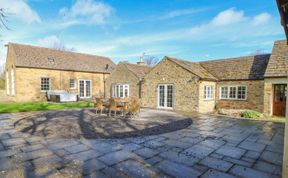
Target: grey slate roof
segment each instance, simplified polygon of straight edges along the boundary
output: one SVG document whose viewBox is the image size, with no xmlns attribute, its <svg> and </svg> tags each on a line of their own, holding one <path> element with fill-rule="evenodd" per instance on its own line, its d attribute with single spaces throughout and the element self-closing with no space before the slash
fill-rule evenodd
<svg viewBox="0 0 288 178">
<path fill-rule="evenodd" d="M 283 41 L 276 41 L 274 44 L 273 50 L 268 65 L 265 75 L 265 77 L 287 77 L 288 71 L 288 48 L 286 40 L 281 40 Z"/>
<path fill-rule="evenodd" d="M 176 63 L 185 69 L 198 76 L 202 79 L 215 80 L 217 80 L 217 78 L 216 78 L 200 65 L 200 63 L 187 61 L 180 59 L 169 57 L 166 56 L 165 58 L 172 61 Z"/>
<path fill-rule="evenodd" d="M 263 80 L 264 76 L 270 56 L 270 54 L 266 54 L 268 55 L 262 55 L 250 56 L 235 58 L 225 59 L 219 60 L 215 60 L 200 62 L 200 65 L 208 71 L 219 80 Z"/>
<path fill-rule="evenodd" d="M 76 71 L 88 72 L 103 73 L 111 73 L 115 66 L 114 62 L 109 58 L 100 56 L 70 52 L 40 47 L 11 43 L 7 44 L 11 53 L 12 51 L 14 55 L 15 65 L 17 67 L 42 68 L 47 69 L 61 70 Z"/>
<path fill-rule="evenodd" d="M 144 77 L 152 68 L 148 66 L 135 64 L 131 64 L 126 62 L 121 62 L 121 64 L 125 65 L 129 71 L 130 70 L 133 73 L 140 79 Z"/>
</svg>

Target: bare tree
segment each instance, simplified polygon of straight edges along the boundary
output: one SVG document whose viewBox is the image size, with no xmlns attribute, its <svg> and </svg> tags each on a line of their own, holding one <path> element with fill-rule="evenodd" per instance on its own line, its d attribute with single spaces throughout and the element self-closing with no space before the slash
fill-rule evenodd
<svg viewBox="0 0 288 178">
<path fill-rule="evenodd" d="M 62 43 L 54 43 L 53 46 L 54 49 L 62 51 L 75 51 L 75 49 L 73 48 L 68 48 Z"/>
<path fill-rule="evenodd" d="M 251 52 L 251 55 L 256 56 L 256 55 L 260 55 L 267 54 L 263 49 L 257 49 L 253 52 Z"/>
<path fill-rule="evenodd" d="M 144 52 L 142 58 L 144 63 L 149 66 L 151 66 L 151 67 L 156 65 L 159 61 L 159 59 L 157 57 L 149 55 L 146 55 Z"/>
<path fill-rule="evenodd" d="M 8 19 L 7 21 L 8 17 L 8 14 L 5 10 L 4 8 L 0 8 L 0 29 L 9 29 L 8 24 L 7 26 Z"/>
</svg>

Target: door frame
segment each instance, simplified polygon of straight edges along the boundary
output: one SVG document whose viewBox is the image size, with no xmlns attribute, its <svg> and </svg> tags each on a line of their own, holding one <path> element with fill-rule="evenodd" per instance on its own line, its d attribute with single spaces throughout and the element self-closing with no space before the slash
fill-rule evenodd
<svg viewBox="0 0 288 178">
<path fill-rule="evenodd" d="M 271 101 L 272 107 L 272 116 L 278 116 L 274 114 L 274 108 L 275 106 L 274 107 L 275 102 L 274 104 L 275 98 L 275 86 L 278 85 L 286 85 L 286 90 L 288 90 L 288 88 L 287 83 L 273 83 L 272 88 L 273 88 L 272 99 L 272 103 Z M 286 102 L 283 104 L 285 105 L 284 109 L 284 113 L 283 117 L 287 116 L 286 115 L 287 100 L 287 95 L 286 97 Z M 287 91 L 284 91 L 285 93 L 286 96 L 287 94 Z"/>
<path fill-rule="evenodd" d="M 157 89 L 157 107 L 158 109 L 162 109 L 173 110 L 174 108 L 174 98 L 175 100 L 174 96 L 175 90 L 174 84 L 171 84 L 167 83 L 169 84 L 158 84 Z M 173 91 L 172 92 L 172 107 L 167 107 L 167 86 L 172 86 Z M 160 100 L 159 102 L 160 96 L 160 92 L 159 94 L 160 90 L 159 91 L 160 87 L 160 86 L 164 86 L 164 107 L 162 106 L 160 106 Z"/>
</svg>

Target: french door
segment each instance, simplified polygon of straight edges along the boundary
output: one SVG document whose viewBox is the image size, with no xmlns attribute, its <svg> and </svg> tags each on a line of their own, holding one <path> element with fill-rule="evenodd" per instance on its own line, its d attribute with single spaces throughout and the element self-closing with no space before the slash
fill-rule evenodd
<svg viewBox="0 0 288 178">
<path fill-rule="evenodd" d="M 158 87 L 158 108 L 167 109 L 173 109 L 174 95 L 174 88 L 173 84 L 160 84 Z"/>
<path fill-rule="evenodd" d="M 79 80 L 79 84 L 78 82 L 79 88 L 78 86 L 79 93 L 79 97 L 82 98 L 91 98 L 92 96 L 92 81 L 90 80 Z"/>
</svg>

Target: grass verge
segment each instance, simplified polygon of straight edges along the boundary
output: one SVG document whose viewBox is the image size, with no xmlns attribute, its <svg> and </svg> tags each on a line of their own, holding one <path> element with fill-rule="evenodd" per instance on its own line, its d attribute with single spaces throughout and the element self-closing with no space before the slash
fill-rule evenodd
<svg viewBox="0 0 288 178">
<path fill-rule="evenodd" d="M 32 111 L 51 110 L 60 110 L 65 109 L 80 108 L 93 107 L 93 103 L 87 102 L 79 102 L 59 103 L 41 102 L 35 102 L 31 103 L 0 103 L 0 113 L 8 113 L 27 112 Z"/>
</svg>

